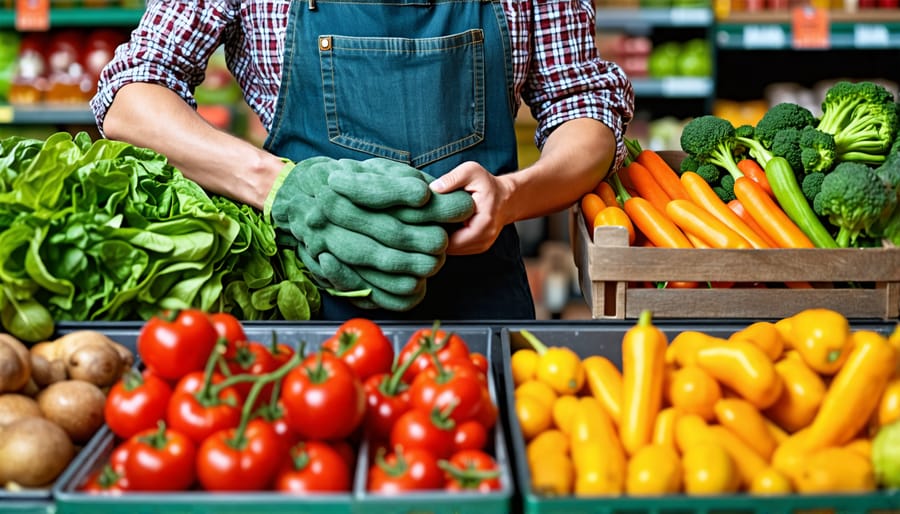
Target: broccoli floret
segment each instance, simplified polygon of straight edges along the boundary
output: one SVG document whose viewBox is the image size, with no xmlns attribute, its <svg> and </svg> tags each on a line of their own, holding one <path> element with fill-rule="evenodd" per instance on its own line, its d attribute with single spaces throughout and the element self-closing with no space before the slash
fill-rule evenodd
<svg viewBox="0 0 900 514">
<path fill-rule="evenodd" d="M 797 177 L 803 177 L 804 171 L 800 142 L 801 130 L 793 127 L 785 127 L 774 134 L 771 150 L 773 155 L 783 157 L 789 164 Z"/>
<path fill-rule="evenodd" d="M 712 164 L 707 163 L 699 165 L 695 171 L 695 172 L 704 179 L 707 183 L 714 184 L 718 182 L 722 176 L 722 172 L 720 168 Z"/>
<path fill-rule="evenodd" d="M 801 189 L 805 198 L 812 204 L 816 196 L 821 189 L 821 185 L 826 173 L 820 172 L 812 172 L 804 176 L 801 183 Z"/>
<path fill-rule="evenodd" d="M 879 164 L 883 162 L 897 134 L 900 123 L 898 115 L 898 104 L 894 102 L 894 94 L 882 85 L 869 81 L 852 82 L 840 81 L 828 89 L 822 104 L 823 113 L 819 120 L 817 128 L 834 136 L 838 161 L 851 161 L 872 164 Z"/>
<path fill-rule="evenodd" d="M 864 164 L 855 162 L 841 162 L 822 181 L 821 189 L 814 201 L 814 208 L 818 208 L 818 212 L 827 218 L 831 224 L 839 229 L 835 239 L 839 247 L 848 247 L 856 242 L 857 238 L 884 215 L 890 204 L 890 191 L 876 174 L 872 168 Z"/>
<path fill-rule="evenodd" d="M 802 167 L 805 173 L 809 174 L 819 172 L 825 173 L 831 171 L 836 155 L 836 147 L 834 139 L 832 135 L 821 131 L 813 127 L 806 127 L 800 131 L 799 145 L 800 145 Z"/>
<path fill-rule="evenodd" d="M 735 178 L 731 175 L 725 173 L 720 179 L 718 188 L 719 190 L 714 189 L 721 199 L 726 203 L 736 198 L 734 191 Z"/>
<path fill-rule="evenodd" d="M 700 164 L 692 155 L 687 154 L 683 158 L 679 166 L 679 172 L 682 173 L 686 171 L 696 171 Z"/>
<path fill-rule="evenodd" d="M 735 133 L 735 128 L 731 122 L 723 118 L 712 115 L 703 115 L 689 120 L 682 130 L 680 141 L 683 150 L 694 157 L 701 164 L 707 163 L 719 166 L 736 178 L 744 175 L 737 166 L 734 154 L 737 144 Z"/>
<path fill-rule="evenodd" d="M 900 146 L 896 146 L 887 156 L 884 162 L 875 169 L 876 174 L 880 177 L 885 184 L 898 191 L 898 195 L 900 195 Z"/>
<path fill-rule="evenodd" d="M 755 139 L 759 141 L 768 149 L 772 149 L 776 135 L 783 129 L 788 128 L 801 129 L 807 126 L 815 126 L 817 122 L 815 115 L 807 108 L 794 102 L 783 102 L 771 106 L 763 115 L 755 126 Z"/>
</svg>

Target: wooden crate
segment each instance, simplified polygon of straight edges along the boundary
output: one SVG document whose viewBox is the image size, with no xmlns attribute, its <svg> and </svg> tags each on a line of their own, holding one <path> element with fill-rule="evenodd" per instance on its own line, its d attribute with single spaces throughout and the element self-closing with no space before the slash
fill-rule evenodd
<svg viewBox="0 0 900 514">
<path fill-rule="evenodd" d="M 853 249 L 678 249 L 631 247 L 627 245 L 627 232 L 621 227 L 597 227 L 591 240 L 580 207 L 570 207 L 570 239 L 583 295 L 595 319 L 636 319 L 642 310 L 651 309 L 655 318 L 750 318 L 761 319 L 786 317 L 806 308 L 820 307 L 834 309 L 851 318 L 895 319 L 900 311 L 900 247 Z M 663 289 L 629 286 L 646 281 L 757 282 L 810 282 L 816 286 L 811 289 L 734 287 L 730 288 Z M 866 283 L 867 287 L 853 288 L 833 285 L 847 282 Z"/>
</svg>

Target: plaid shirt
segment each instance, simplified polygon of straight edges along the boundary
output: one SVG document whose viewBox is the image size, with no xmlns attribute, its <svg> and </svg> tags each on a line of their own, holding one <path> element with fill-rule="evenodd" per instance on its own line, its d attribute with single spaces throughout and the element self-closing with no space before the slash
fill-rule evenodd
<svg viewBox="0 0 900 514">
<path fill-rule="evenodd" d="M 116 92 L 124 85 L 134 82 L 149 82 L 167 86 L 195 106 L 192 92 L 205 78 L 206 63 L 216 49 L 223 44 L 229 68 L 243 91 L 245 101 L 260 118 L 265 129 L 271 128 L 281 79 L 282 61 L 290 0 L 148 0 L 145 13 L 127 44 L 120 46 L 100 77 L 97 95 L 90 102 L 100 128 Z M 510 29 L 517 108 L 524 100 L 539 123 L 534 142 L 541 149 L 550 130 L 566 120 L 583 117 L 597 119 L 612 129 L 618 140 L 616 166 L 622 163 L 626 153 L 622 140 L 626 126 L 633 116 L 634 95 L 630 81 L 616 64 L 600 59 L 594 41 L 595 13 L 592 0 L 501 0 Z M 534 49 L 529 51 L 529 41 L 533 41 Z M 531 21 L 533 7 L 535 23 Z"/>
</svg>

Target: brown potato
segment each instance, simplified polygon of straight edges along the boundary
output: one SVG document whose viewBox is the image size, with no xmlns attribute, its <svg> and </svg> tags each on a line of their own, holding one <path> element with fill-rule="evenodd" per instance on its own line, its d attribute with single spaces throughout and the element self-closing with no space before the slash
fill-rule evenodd
<svg viewBox="0 0 900 514">
<path fill-rule="evenodd" d="M 106 397 L 102 390 L 92 383 L 81 380 L 64 380 L 50 385 L 38 394 L 37 401 L 45 417 L 60 426 L 69 436 L 74 444 L 78 445 L 86 443 L 91 437 L 104 423 L 104 409 Z"/>
<path fill-rule="evenodd" d="M 76 449 L 64 430 L 54 423 L 42 417 L 26 417 L 13 422 L 0 428 L 0 484 L 8 485 L 12 483 L 26 487 L 38 487 L 50 485 L 68 465 L 75 455 Z"/>
<path fill-rule="evenodd" d="M 100 387 L 107 387 L 115 383 L 134 362 L 133 356 L 127 348 L 100 332 L 91 330 L 78 330 L 61 336 L 55 340 L 38 343 L 31 347 L 31 354 L 45 358 L 50 363 L 58 360 L 64 363 L 68 378 L 88 381 Z"/>
<path fill-rule="evenodd" d="M 37 402 L 32 398 L 23 394 L 9 393 L 0 395 L 0 426 L 6 425 L 21 418 L 28 417 L 42 417 L 43 414 Z"/>
<path fill-rule="evenodd" d="M 4 333 L 0 333 L 0 393 L 17 391 L 26 385 L 30 379 L 31 371 L 31 366 L 28 348 L 20 341 L 11 335 Z"/>
</svg>

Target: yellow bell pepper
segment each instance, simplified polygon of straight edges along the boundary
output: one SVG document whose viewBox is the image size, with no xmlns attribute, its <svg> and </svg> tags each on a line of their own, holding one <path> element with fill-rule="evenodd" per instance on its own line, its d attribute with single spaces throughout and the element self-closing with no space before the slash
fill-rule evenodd
<svg viewBox="0 0 900 514">
<path fill-rule="evenodd" d="M 855 330 L 851 336 L 852 350 L 830 384 L 818 412 L 809 427 L 809 435 L 807 442 L 809 450 L 817 450 L 831 446 L 840 446 L 852 440 L 868 421 L 877 408 L 883 392 L 892 376 L 898 360 L 898 352 L 883 335 L 871 330 Z"/>
<path fill-rule="evenodd" d="M 540 357 L 535 370 L 536 378 L 547 383 L 559 394 L 577 394 L 581 389 L 584 383 L 585 377 L 582 361 L 579 355 L 570 348 L 559 346 L 547 346 L 528 330 L 522 329 L 520 333 L 537 353 Z"/>
<path fill-rule="evenodd" d="M 777 360 L 781 355 L 784 350 L 785 342 L 775 324 L 776 323 L 765 321 L 759 321 L 753 323 L 729 336 L 728 340 L 744 340 L 753 343 L 762 349 L 769 357 L 773 361 Z"/>
<path fill-rule="evenodd" d="M 665 354 L 668 342 L 666 335 L 652 323 L 652 312 L 644 311 L 640 315 L 635 325 L 627 330 L 622 339 L 622 368 L 623 380 L 622 411 L 619 428 L 620 438 L 627 454 L 632 455 L 651 440 L 654 422 L 662 404 L 663 380 L 665 369 Z"/>
</svg>

